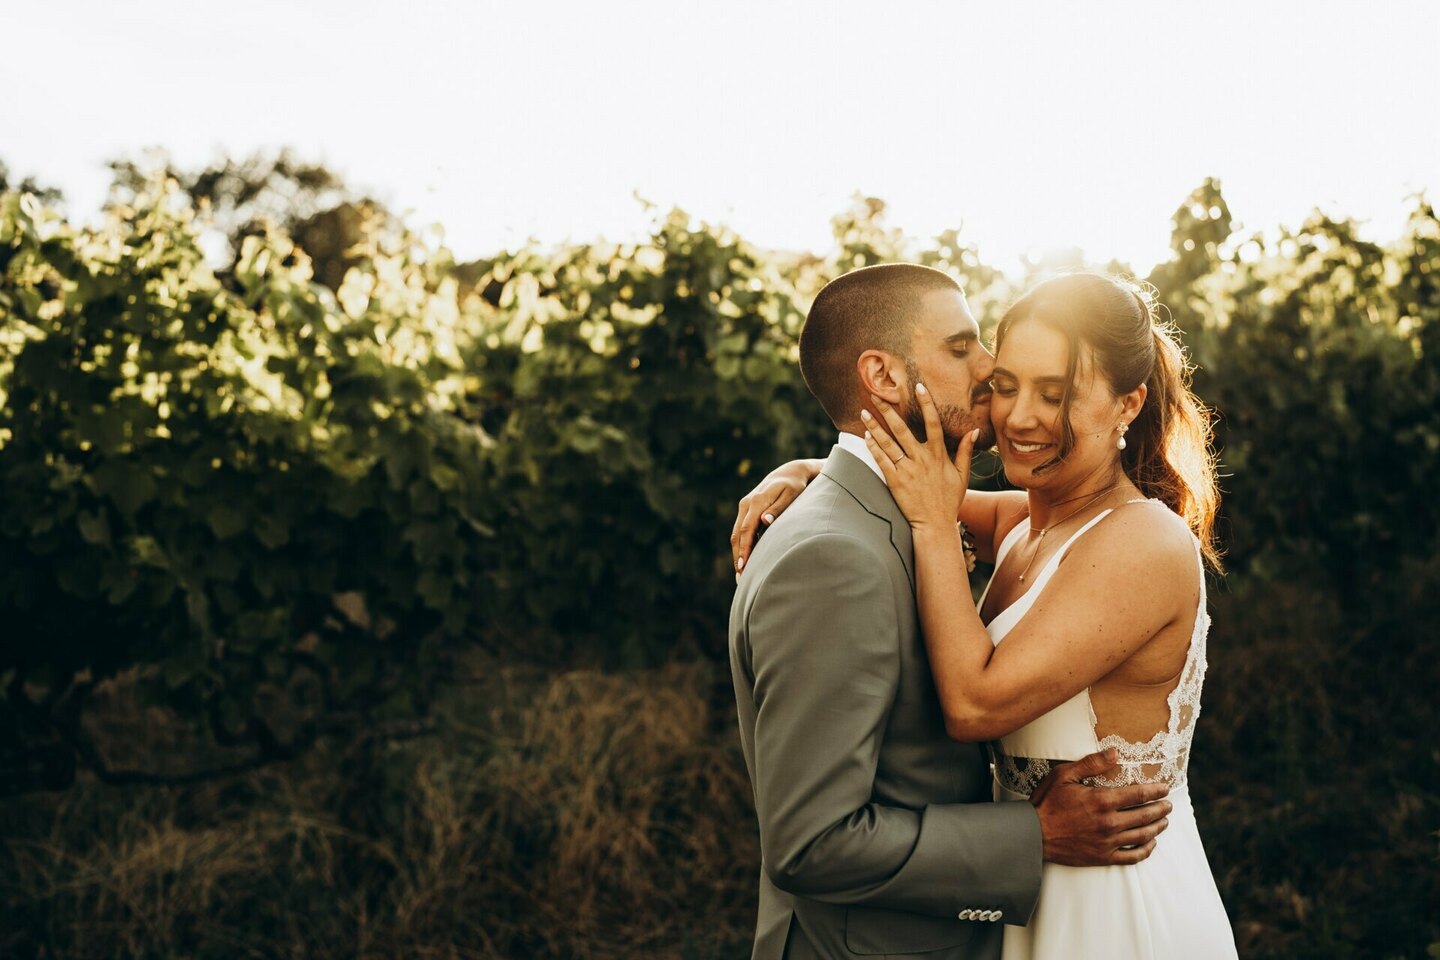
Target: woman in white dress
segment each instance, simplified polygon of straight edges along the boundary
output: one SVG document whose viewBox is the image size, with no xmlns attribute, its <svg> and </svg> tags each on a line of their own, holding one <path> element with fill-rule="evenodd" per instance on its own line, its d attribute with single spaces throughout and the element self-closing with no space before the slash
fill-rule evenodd
<svg viewBox="0 0 1440 960">
<path fill-rule="evenodd" d="M 995 769 L 1002 799 L 1021 800 L 1044 788 L 1051 761 L 1072 760 L 1111 747 L 1119 754 L 1119 777 L 1104 784 L 1165 781 L 1174 810 L 1150 857 L 1135 865 L 1086 868 L 1045 862 L 1039 903 L 1027 926 L 1006 926 L 1004 960 L 1064 958 L 1234 958 L 1234 939 L 1199 838 L 1188 790 L 1188 760 L 1206 664 L 1205 565 L 1219 566 L 1211 535 L 1217 497 L 1207 415 L 1190 391 L 1183 354 L 1142 290 L 1108 277 L 1076 273 L 1041 283 L 1009 308 L 997 328 L 991 416 L 1006 478 L 1019 492 L 966 492 L 973 433 L 951 460 L 934 402 L 922 386 L 915 390 L 929 442 L 918 442 L 899 413 L 876 399 L 886 430 L 867 415 L 867 442 L 914 534 L 919 609 L 947 729 L 959 741 L 996 741 Z M 967 565 L 955 520 L 958 515 L 973 536 L 979 556 L 997 565 L 977 610 L 966 587 Z"/>
</svg>

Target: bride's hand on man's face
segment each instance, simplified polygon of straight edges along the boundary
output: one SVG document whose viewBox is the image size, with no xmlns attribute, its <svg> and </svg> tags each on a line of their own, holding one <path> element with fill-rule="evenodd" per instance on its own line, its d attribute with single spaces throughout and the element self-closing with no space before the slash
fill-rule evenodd
<svg viewBox="0 0 1440 960">
<path fill-rule="evenodd" d="M 890 491 L 913 528 L 932 527 L 953 530 L 968 486 L 971 460 L 979 429 L 972 430 L 963 437 L 953 460 L 947 451 L 939 414 L 931 395 L 922 385 L 917 385 L 916 392 L 926 427 L 927 441 L 919 442 L 894 408 L 877 396 L 871 396 L 884 421 L 883 428 L 866 410 L 861 414 L 867 426 L 866 443 L 885 476 Z"/>
<path fill-rule="evenodd" d="M 748 494 L 739 502 L 736 520 L 730 538 L 734 566 L 737 576 L 742 571 L 758 537 L 761 525 L 769 526 L 794 501 L 818 472 L 811 461 L 790 461 L 770 473 Z"/>
</svg>

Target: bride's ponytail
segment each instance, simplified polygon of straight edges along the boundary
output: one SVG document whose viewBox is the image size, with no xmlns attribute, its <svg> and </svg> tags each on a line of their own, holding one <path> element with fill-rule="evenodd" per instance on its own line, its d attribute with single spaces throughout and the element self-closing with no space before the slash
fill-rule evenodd
<svg viewBox="0 0 1440 960">
<path fill-rule="evenodd" d="M 1211 449 L 1212 416 L 1190 389 L 1190 369 L 1173 329 L 1155 320 L 1152 306 L 1142 297 L 1150 322 L 1156 360 L 1146 382 L 1148 399 L 1127 434 L 1127 446 L 1121 455 L 1123 469 L 1144 495 L 1159 499 L 1184 519 L 1198 539 L 1205 559 L 1212 568 L 1220 569 L 1220 553 L 1214 542 L 1214 522 L 1218 504 L 1215 458 Z"/>
</svg>

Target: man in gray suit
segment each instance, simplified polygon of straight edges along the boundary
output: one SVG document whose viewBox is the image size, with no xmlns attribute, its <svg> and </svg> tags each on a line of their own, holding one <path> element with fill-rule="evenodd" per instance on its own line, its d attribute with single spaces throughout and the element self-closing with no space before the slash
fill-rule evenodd
<svg viewBox="0 0 1440 960">
<path fill-rule="evenodd" d="M 915 603 L 911 532 L 862 439 L 861 411 L 875 394 L 902 411 L 918 438 L 926 433 L 912 390 L 922 381 L 936 401 L 952 452 L 970 429 L 981 427 L 981 447 L 993 441 L 987 383 L 993 363 L 959 286 L 948 275 L 916 264 L 890 264 L 857 270 L 833 281 L 817 296 L 801 337 L 801 369 L 807 384 L 842 433 L 821 474 L 769 528 L 741 572 L 730 616 L 730 658 L 744 755 L 754 791 L 763 859 L 754 960 L 923 955 L 929 960 L 998 957 L 1003 923 L 1026 924 L 1038 898 L 1042 859 L 1077 865 L 1117 863 L 1112 814 L 1137 802 L 1127 788 L 1093 789 L 1078 782 L 1111 766 L 1101 754 L 1059 767 L 1030 803 L 994 803 L 984 747 L 948 740 L 923 643 Z M 974 602 L 964 582 L 956 584 L 955 603 Z M 1153 825 L 1161 827 L 1166 804 L 1155 803 Z"/>
</svg>

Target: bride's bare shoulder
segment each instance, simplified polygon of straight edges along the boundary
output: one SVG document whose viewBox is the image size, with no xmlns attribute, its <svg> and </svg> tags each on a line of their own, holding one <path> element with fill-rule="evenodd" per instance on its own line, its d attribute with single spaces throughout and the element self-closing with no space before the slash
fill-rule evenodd
<svg viewBox="0 0 1440 960">
<path fill-rule="evenodd" d="M 1174 579 L 1182 583 L 1192 579 L 1197 569 L 1197 552 L 1193 534 L 1183 518 L 1158 501 L 1142 500 L 1128 503 L 1116 508 L 1085 537 L 1081 537 L 1066 559 L 1080 566 L 1102 562 L 1108 567 L 1120 566 L 1144 574 L 1147 582 L 1155 583 L 1163 579 Z"/>
</svg>

